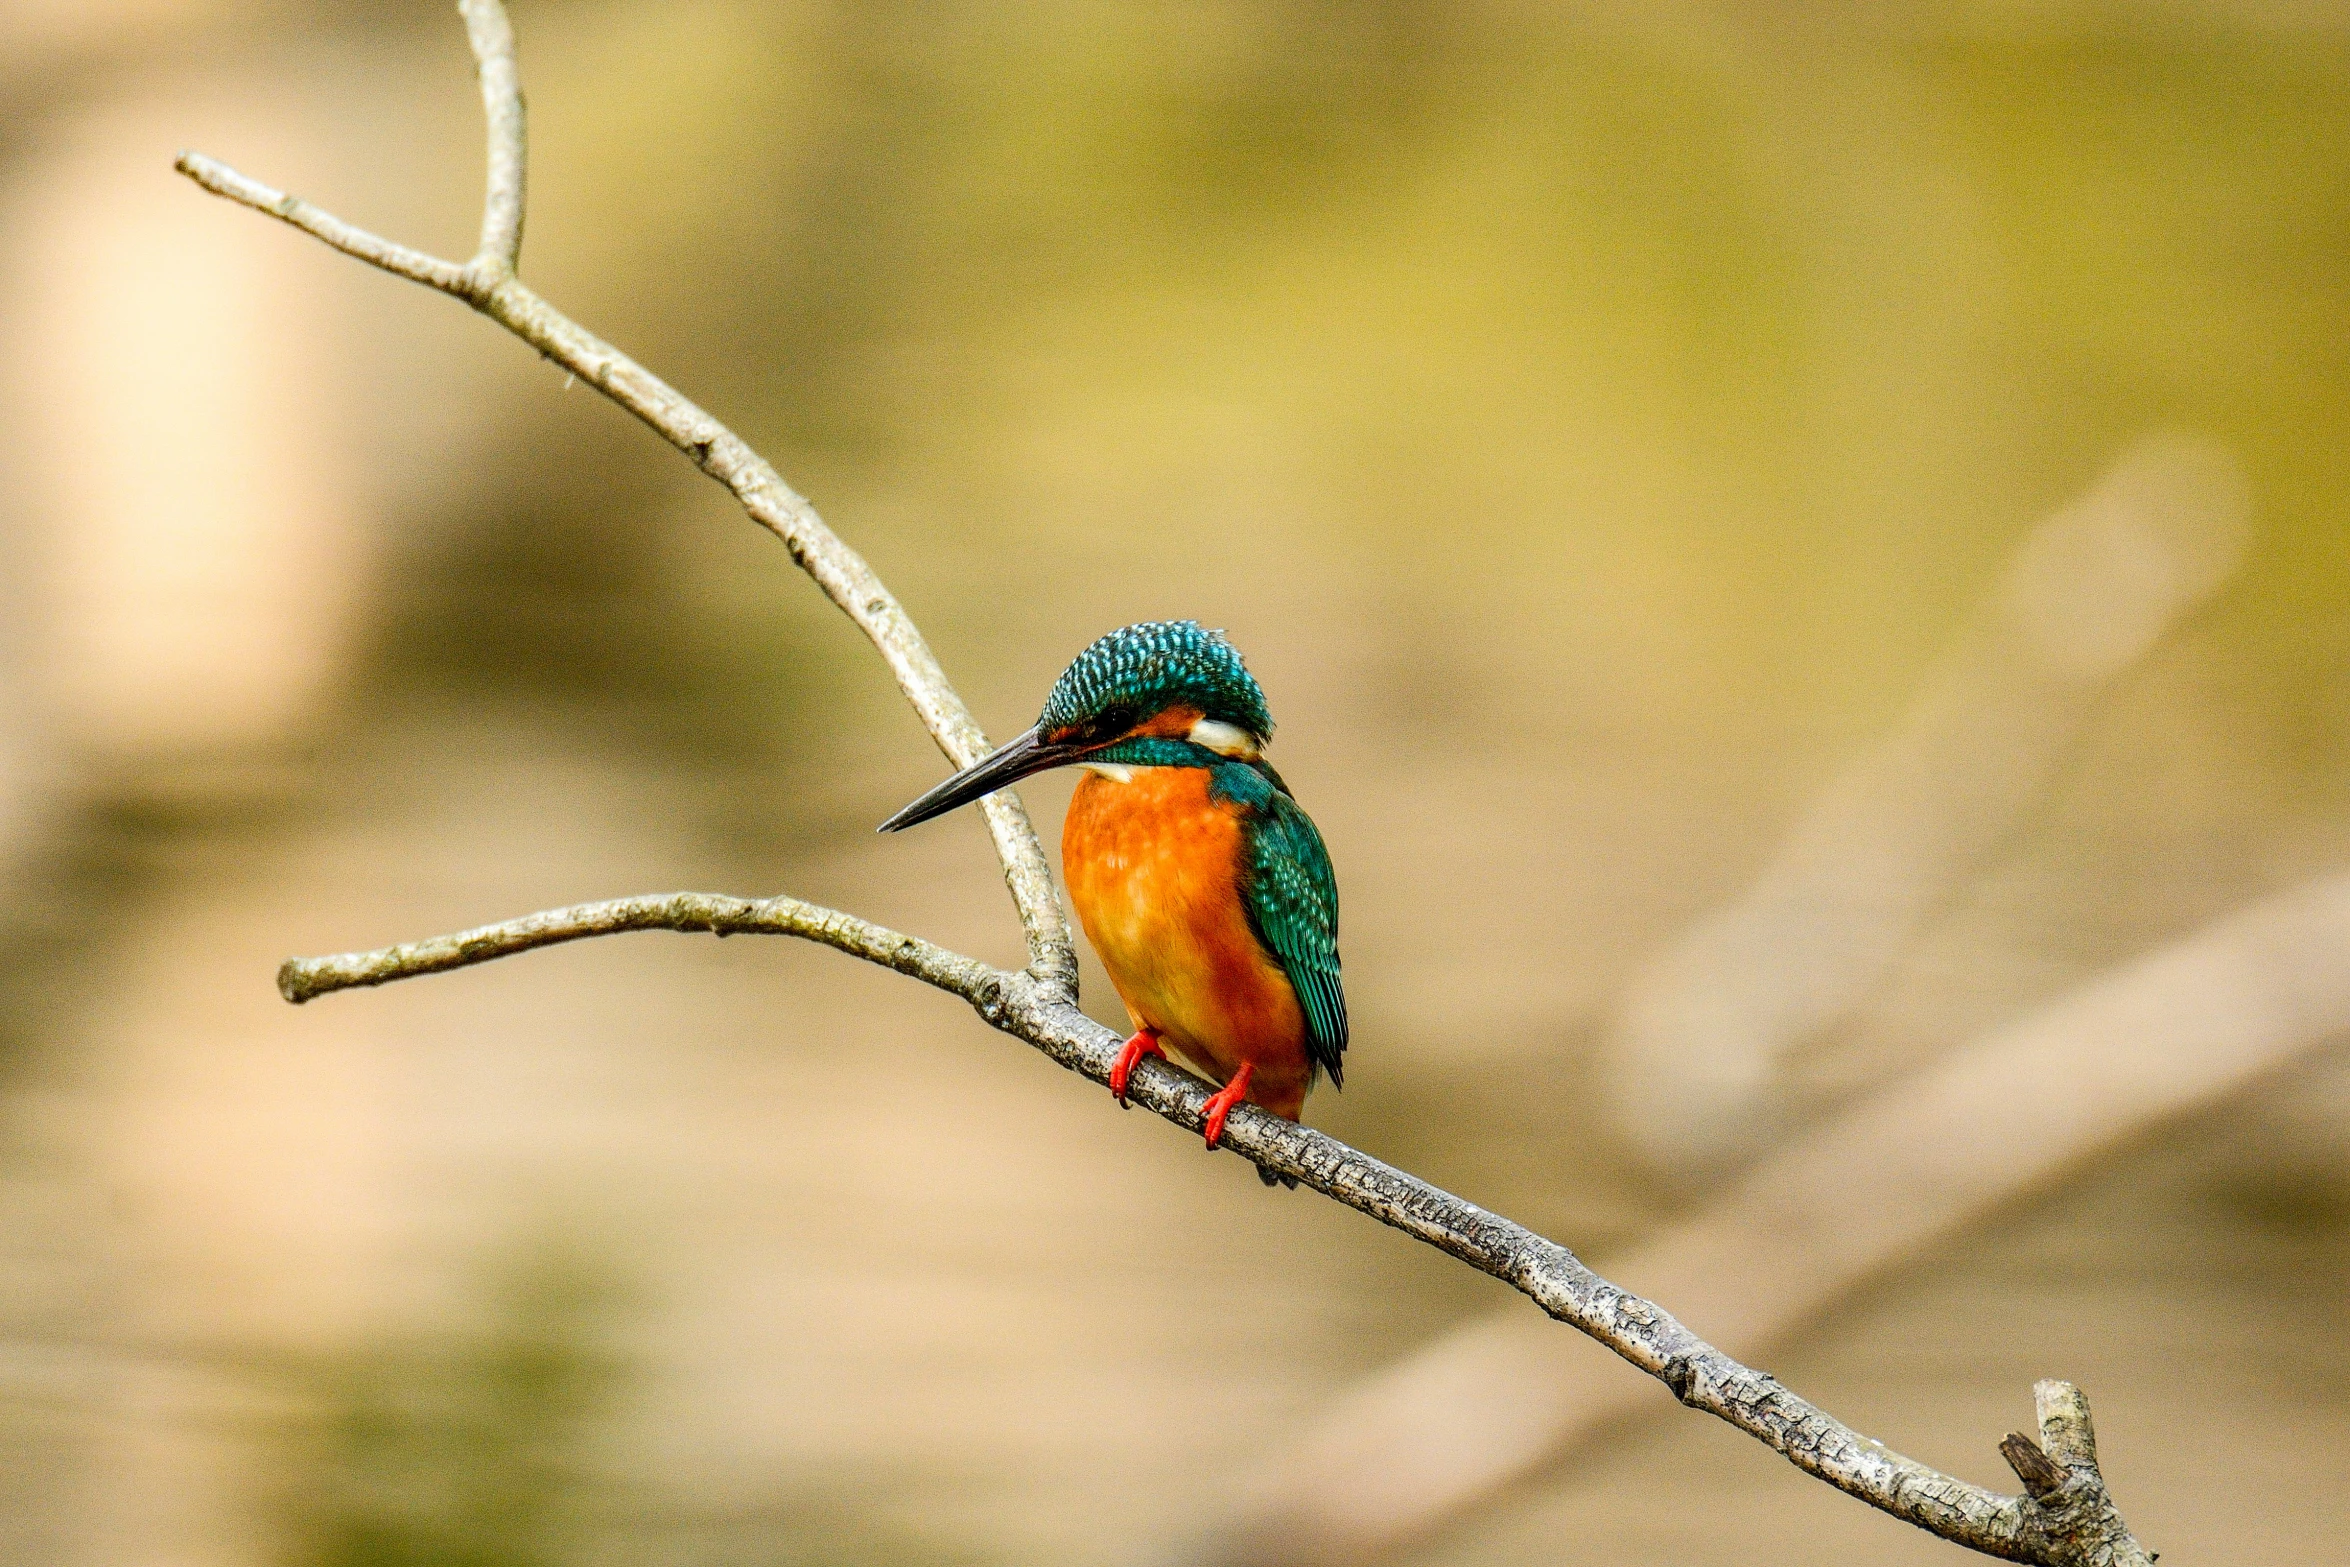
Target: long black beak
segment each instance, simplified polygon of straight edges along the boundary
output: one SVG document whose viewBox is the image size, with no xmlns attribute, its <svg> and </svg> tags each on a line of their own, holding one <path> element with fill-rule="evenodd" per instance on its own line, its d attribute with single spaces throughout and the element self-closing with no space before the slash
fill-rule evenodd
<svg viewBox="0 0 2350 1567">
<path fill-rule="evenodd" d="M 1075 762 L 1098 748 L 1093 745 L 1055 744 L 1042 740 L 1034 727 L 981 760 L 927 792 L 880 825 L 880 832 L 892 832 L 926 821 L 1009 786 L 1034 773 Z"/>
</svg>

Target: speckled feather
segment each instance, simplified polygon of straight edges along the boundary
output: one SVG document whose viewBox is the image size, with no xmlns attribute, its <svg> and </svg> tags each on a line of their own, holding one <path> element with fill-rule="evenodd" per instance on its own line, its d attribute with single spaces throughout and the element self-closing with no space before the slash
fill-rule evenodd
<svg viewBox="0 0 2350 1567">
<path fill-rule="evenodd" d="M 1194 768 L 1208 771 L 1208 797 L 1232 813 L 1240 830 L 1234 887 L 1251 936 L 1289 983 L 1305 1023 L 1303 1045 L 1310 1075 L 1325 1071 L 1340 1085 L 1349 1033 L 1338 949 L 1338 900 L 1333 868 L 1319 832 L 1273 768 L 1261 759 L 1230 757 L 1184 738 L 1191 717 L 1211 719 L 1265 742 L 1274 726 L 1262 692 L 1238 652 L 1222 634 L 1189 621 L 1137 623 L 1108 634 L 1083 651 L 1056 682 L 1039 716 L 1038 733 L 1053 739 L 1127 737 L 1093 753 L 1097 763 L 1138 768 Z M 1172 729 L 1138 735 L 1134 731 L 1165 716 L 1179 721 Z"/>
<path fill-rule="evenodd" d="M 1333 869 L 1319 831 L 1267 767 L 1225 762 L 1212 770 L 1211 794 L 1242 808 L 1246 850 L 1241 891 L 1253 930 L 1289 976 L 1308 1025 L 1308 1052 L 1317 1066 L 1328 1073 L 1334 1086 L 1343 1086 L 1342 1058 L 1349 1039 L 1338 946 L 1338 897 Z"/>
<path fill-rule="evenodd" d="M 1037 728 L 1050 739 L 1074 733 L 1107 737 L 1123 734 L 1151 715 L 1175 706 L 1195 706 L 1203 716 L 1242 729 L 1263 743 L 1274 729 L 1262 692 L 1238 652 L 1222 634 L 1191 621 L 1141 622 L 1108 634 L 1084 649 L 1056 681 L 1043 707 Z"/>
</svg>

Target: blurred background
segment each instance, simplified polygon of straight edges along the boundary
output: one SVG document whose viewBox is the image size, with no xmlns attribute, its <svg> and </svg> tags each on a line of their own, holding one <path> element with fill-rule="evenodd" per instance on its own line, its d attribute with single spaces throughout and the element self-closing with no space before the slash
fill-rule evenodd
<svg viewBox="0 0 2350 1567">
<path fill-rule="evenodd" d="M 1229 629 L 1271 694 L 1281 766 L 1328 836 L 1342 882 L 1355 1049 L 1313 1123 L 1573 1246 L 1607 1271 L 1731 1211 L 1742 1180 L 1905 1099 L 2035 1017 L 2061 1046 L 2070 998 L 2264 908 L 2246 992 L 2186 982 L 2082 1090 L 2078 1123 L 2014 1177 L 1809 1289 L 1762 1363 L 1874 1437 L 1983 1484 L 2038 1375 L 2087 1386 L 2119 1503 L 2147 1544 L 2182 1559 L 2291 1564 L 2350 1558 L 2350 1006 L 2339 885 L 2350 855 L 2350 23 L 2297 0 L 2008 0 L 1905 6 L 1235 0 L 1018 6 L 530 0 L 515 7 L 533 121 L 526 278 L 751 438 L 896 588 L 992 734 L 1023 728 L 1065 660 L 1112 625 L 1182 615 Z M 0 53 L 0 1562 L 54 1564 L 1086 1563 L 1194 1560 L 1246 1514 L 1270 1559 L 1337 1559 L 1263 1510 L 1357 1392 L 1523 1304 L 1439 1255 L 1133 1115 L 919 986 L 791 943 L 638 936 L 289 1009 L 271 987 L 280 957 L 377 945 L 581 899 L 674 888 L 797 893 L 1008 963 L 1019 936 L 975 818 L 880 841 L 871 826 L 945 770 L 859 637 L 723 494 L 627 418 L 467 311 L 202 194 L 169 169 L 187 146 L 439 254 L 468 254 L 479 215 L 480 108 L 451 8 L 421 0 L 8 0 Z M 1958 1560 L 1652 1390 L 1628 1413 L 1497 1460 L 1382 1548 L 1414 1564 Z M 1901 1142 L 1965 1170 L 1995 1157 L 1980 1120 Z M 1024 790 L 1051 844 L 1069 780 Z M 1735 1278 L 1743 1232 L 1720 1221 L 1705 1253 Z"/>
</svg>

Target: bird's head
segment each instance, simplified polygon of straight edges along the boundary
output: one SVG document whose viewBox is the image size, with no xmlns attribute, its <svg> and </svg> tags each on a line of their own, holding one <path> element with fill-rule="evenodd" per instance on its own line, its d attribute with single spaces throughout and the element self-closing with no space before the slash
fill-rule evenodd
<svg viewBox="0 0 2350 1567">
<path fill-rule="evenodd" d="M 1055 682 L 1035 727 L 927 793 L 882 824 L 882 831 L 894 831 L 933 818 L 1046 769 L 1094 760 L 1117 760 L 1117 752 L 1151 741 L 1198 746 L 1226 756 L 1254 758 L 1270 738 L 1273 725 L 1262 691 L 1224 635 L 1187 620 L 1132 624 L 1104 636 L 1083 651 Z"/>
</svg>

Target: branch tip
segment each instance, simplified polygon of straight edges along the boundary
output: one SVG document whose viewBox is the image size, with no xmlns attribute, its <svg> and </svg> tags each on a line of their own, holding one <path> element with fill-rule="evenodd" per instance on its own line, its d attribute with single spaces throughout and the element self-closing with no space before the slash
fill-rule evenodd
<svg viewBox="0 0 2350 1567">
<path fill-rule="evenodd" d="M 245 176 L 229 166 L 200 153 L 185 150 L 174 159 L 174 168 L 209 192 L 289 224 L 337 250 L 376 267 L 475 303 L 476 292 L 465 267 L 396 243 L 359 228 L 296 197 Z"/>
<path fill-rule="evenodd" d="M 2067 1468 L 2085 1467 L 2094 1470 L 2098 1462 L 2093 1421 L 2088 1400 L 2077 1385 L 2057 1379 L 2045 1379 L 2034 1384 L 2035 1401 L 2042 1442 L 2051 1458 Z"/>
<path fill-rule="evenodd" d="M 2031 1496 L 2037 1500 L 2045 1500 L 2063 1483 L 2064 1473 L 2031 1438 L 2019 1432 L 2011 1432 L 2000 1442 L 1999 1451 Z"/>
</svg>

